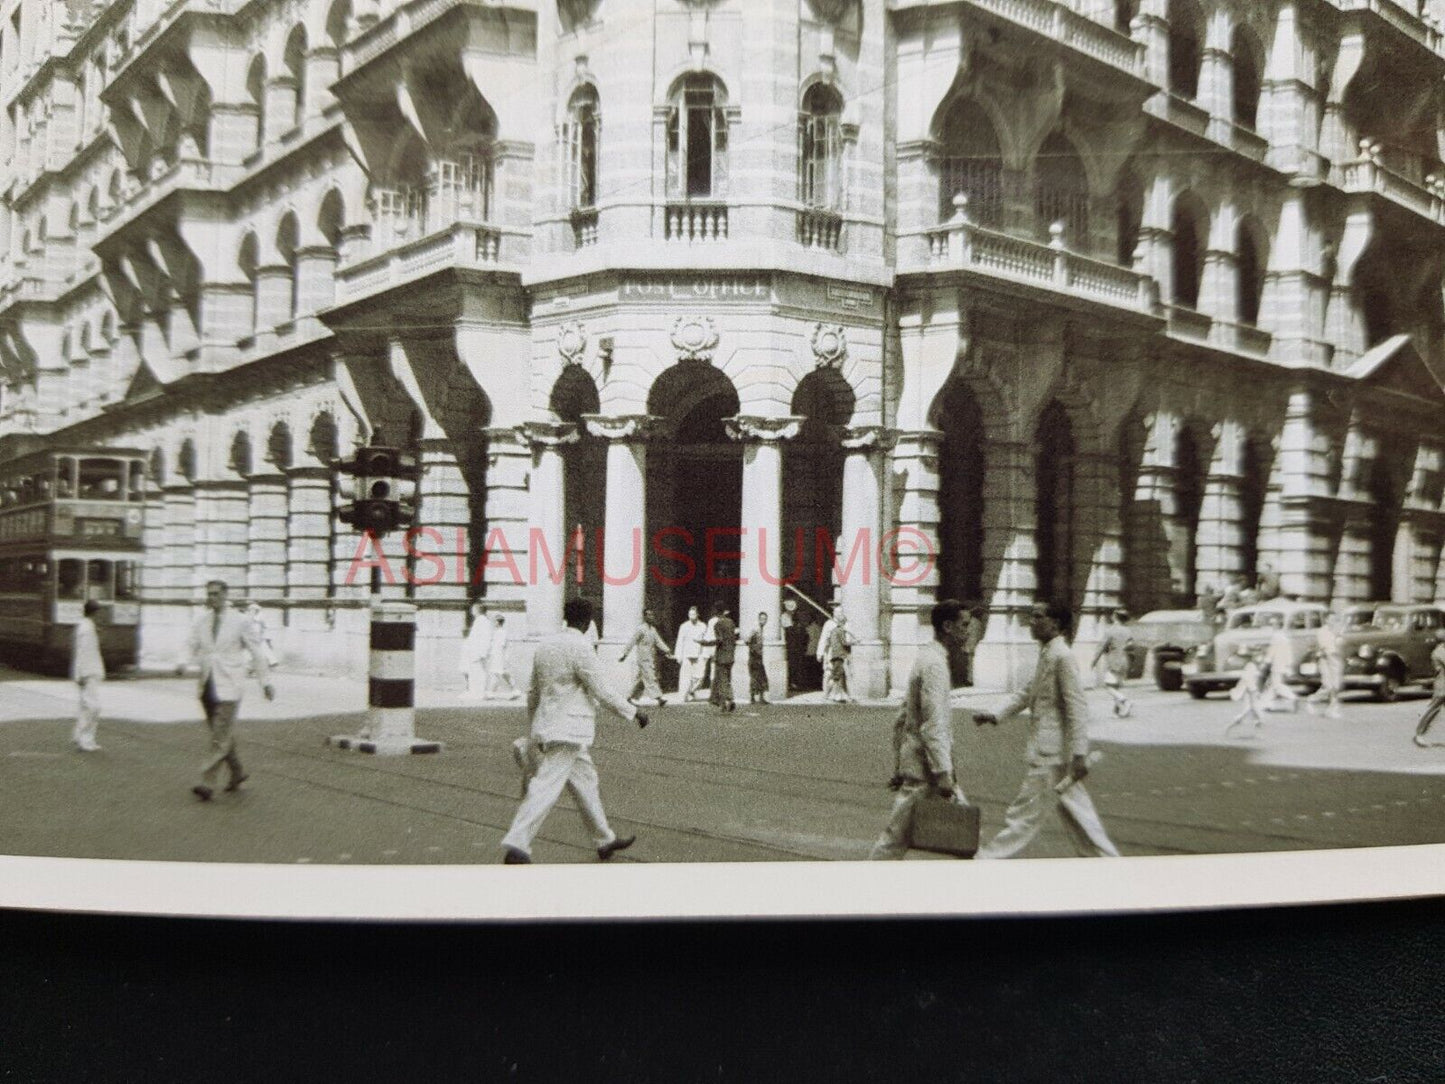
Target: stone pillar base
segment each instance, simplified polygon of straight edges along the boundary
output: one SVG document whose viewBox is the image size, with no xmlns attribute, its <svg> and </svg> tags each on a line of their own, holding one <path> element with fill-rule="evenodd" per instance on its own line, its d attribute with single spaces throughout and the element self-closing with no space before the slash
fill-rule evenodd
<svg viewBox="0 0 1445 1084">
<path fill-rule="evenodd" d="M 884 699 L 890 692 L 890 678 L 886 648 L 880 639 L 855 645 L 851 656 L 850 695 L 858 699 Z"/>
</svg>

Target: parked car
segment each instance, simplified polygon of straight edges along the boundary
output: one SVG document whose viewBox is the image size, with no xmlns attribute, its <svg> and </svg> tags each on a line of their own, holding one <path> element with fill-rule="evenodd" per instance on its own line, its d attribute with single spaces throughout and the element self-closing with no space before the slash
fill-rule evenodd
<svg viewBox="0 0 1445 1084">
<path fill-rule="evenodd" d="M 1445 626 L 1445 608 L 1437 604 L 1405 604 L 1372 603 L 1349 607 L 1345 614 L 1346 622 L 1342 638 L 1345 690 L 1370 690 L 1378 701 L 1393 701 L 1402 687 L 1417 683 L 1427 683 L 1434 677 L 1430 656 L 1436 642 L 1436 630 Z M 1311 689 L 1318 688 L 1318 663 L 1313 653 L 1299 664 L 1297 682 Z"/>
<path fill-rule="evenodd" d="M 1157 687 L 1164 691 L 1180 691 L 1184 684 L 1183 663 L 1200 645 L 1209 643 L 1218 630 L 1216 623 L 1206 620 L 1200 610 L 1158 610 L 1141 615 L 1129 628 L 1134 644 L 1146 655 L 1142 670 L 1149 670 Z"/>
<path fill-rule="evenodd" d="M 1228 614 L 1225 626 L 1209 644 L 1201 645 L 1183 667 L 1185 685 L 1193 698 L 1200 699 L 1212 692 L 1231 689 L 1241 677 L 1247 657 L 1268 646 L 1277 630 L 1285 630 L 1293 644 L 1297 660 L 1315 649 L 1317 633 L 1329 611 L 1324 604 L 1275 599 L 1264 603 L 1239 607 Z"/>
</svg>

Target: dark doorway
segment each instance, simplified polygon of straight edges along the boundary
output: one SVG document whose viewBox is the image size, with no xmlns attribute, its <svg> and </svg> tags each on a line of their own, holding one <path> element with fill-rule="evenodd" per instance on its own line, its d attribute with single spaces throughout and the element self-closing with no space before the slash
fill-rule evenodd
<svg viewBox="0 0 1445 1084">
<path fill-rule="evenodd" d="M 972 607 L 984 597 L 983 578 L 984 515 L 983 502 L 985 467 L 982 413 L 974 397 L 964 384 L 952 383 L 940 395 L 935 424 L 942 434 L 939 458 L 940 485 L 939 498 L 939 597 L 956 599 Z M 950 652 L 951 677 L 955 687 L 973 684 L 968 659 L 961 646 L 955 645 Z"/>
<path fill-rule="evenodd" d="M 707 540 L 712 533 L 714 555 L 738 552 L 742 489 L 742 446 L 727 435 L 725 419 L 739 414 L 739 399 L 730 381 L 707 362 L 682 362 L 662 374 L 654 384 L 648 403 L 649 412 L 664 419 L 660 434 L 648 444 L 647 471 L 648 511 L 646 561 L 658 574 L 649 576 L 646 600 L 658 617 L 664 638 L 671 640 L 692 605 L 706 618 L 720 601 L 737 617 L 739 590 L 735 582 L 741 571 L 737 558 L 717 557 L 708 567 Z"/>
<path fill-rule="evenodd" d="M 1042 411 L 1036 433 L 1036 571 L 1037 597 L 1042 600 L 1072 602 L 1074 595 L 1074 465 L 1076 449 L 1070 420 L 1064 407 L 1056 400 L 1050 402 Z"/>
<path fill-rule="evenodd" d="M 602 615 L 602 585 L 597 562 L 605 520 L 605 499 L 607 442 L 589 433 L 583 419 L 583 415 L 599 413 L 600 407 L 598 391 L 590 375 L 578 365 L 567 365 L 554 384 L 550 399 L 550 407 L 560 420 L 577 426 L 578 440 L 562 446 L 564 478 L 564 538 L 546 540 L 552 560 L 566 562 L 565 580 L 567 597 L 581 596 L 591 601 L 597 614 Z M 574 559 L 580 528 L 583 558 L 580 564 Z"/>
</svg>

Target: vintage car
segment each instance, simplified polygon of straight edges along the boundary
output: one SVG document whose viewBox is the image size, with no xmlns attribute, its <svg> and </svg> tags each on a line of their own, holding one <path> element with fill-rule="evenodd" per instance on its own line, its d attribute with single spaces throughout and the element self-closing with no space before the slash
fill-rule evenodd
<svg viewBox="0 0 1445 1084">
<path fill-rule="evenodd" d="M 1207 620 L 1198 609 L 1188 610 L 1159 610 L 1144 614 L 1128 627 L 1134 646 L 1146 654 L 1142 670 L 1150 670 L 1157 687 L 1164 691 L 1177 691 L 1183 688 L 1183 663 L 1200 645 L 1209 643 L 1218 630 L 1215 624 Z"/>
<path fill-rule="evenodd" d="M 1183 666 L 1184 683 L 1192 698 L 1200 699 L 1215 691 L 1229 690 L 1238 682 L 1249 655 L 1261 656 L 1278 630 L 1284 629 L 1293 644 L 1297 660 L 1315 649 L 1319 630 L 1329 610 L 1324 604 L 1276 599 L 1266 602 L 1237 608 L 1228 614 L 1224 628 L 1216 635 L 1211 643 L 1200 646 Z"/>
<path fill-rule="evenodd" d="M 1403 686 L 1429 682 L 1434 675 L 1430 655 L 1437 642 L 1437 630 L 1445 625 L 1445 608 L 1437 604 L 1407 604 L 1371 603 L 1352 606 L 1346 611 L 1342 645 L 1345 690 L 1370 690 L 1378 701 L 1393 701 Z M 1317 652 L 1312 652 L 1299 664 L 1297 678 L 1290 683 L 1314 689 L 1319 686 Z"/>
</svg>

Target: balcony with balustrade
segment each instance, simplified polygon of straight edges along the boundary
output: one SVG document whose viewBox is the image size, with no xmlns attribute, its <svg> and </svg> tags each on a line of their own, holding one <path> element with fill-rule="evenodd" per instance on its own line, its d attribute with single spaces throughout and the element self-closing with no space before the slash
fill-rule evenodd
<svg viewBox="0 0 1445 1084">
<path fill-rule="evenodd" d="M 1047 244 L 977 224 L 969 219 L 966 196 L 954 198 L 955 214 L 946 224 L 901 234 L 899 276 L 950 274 L 977 286 L 1044 299 L 1068 307 L 1080 307 L 1153 322 L 1160 318 L 1156 280 L 1135 270 L 1069 250 L 1065 240 L 1065 223 L 1053 222 Z"/>
<path fill-rule="evenodd" d="M 889 0 L 889 10 L 896 12 L 948 7 L 969 10 L 992 17 L 1024 32 L 1045 50 L 1084 58 L 1104 71 L 1142 82 L 1145 70 L 1145 47 L 1110 26 L 1090 18 L 1055 0 L 897 0 Z"/>
<path fill-rule="evenodd" d="M 1346 193 L 1370 195 L 1437 225 L 1445 225 L 1445 166 L 1428 160 L 1422 155 L 1395 148 L 1388 148 L 1378 141 L 1367 138 L 1360 141 L 1358 158 L 1337 163 L 1331 173 L 1331 181 Z"/>
<path fill-rule="evenodd" d="M 1350 19 L 1356 20 L 1360 28 L 1370 34 L 1377 36 L 1382 46 L 1388 51 L 1403 49 L 1418 56 L 1427 56 L 1434 62 L 1445 58 L 1445 35 L 1439 22 L 1429 13 L 1420 13 L 1415 3 L 1406 4 L 1395 0 L 1332 0 L 1332 5 Z"/>
</svg>

